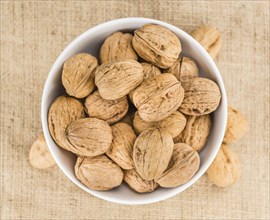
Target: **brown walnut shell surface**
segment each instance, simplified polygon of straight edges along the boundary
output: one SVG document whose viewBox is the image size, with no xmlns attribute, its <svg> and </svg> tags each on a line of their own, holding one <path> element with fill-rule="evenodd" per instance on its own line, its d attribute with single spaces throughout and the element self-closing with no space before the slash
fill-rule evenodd
<svg viewBox="0 0 270 220">
<path fill-rule="evenodd" d="M 147 24 L 142 27 L 134 32 L 134 36 L 132 40 L 133 47 L 140 57 L 142 57 L 145 61 L 149 62 L 158 67 L 163 68 L 168 68 L 173 65 L 174 62 L 176 62 L 182 49 L 180 41 L 176 35 L 168 29 L 162 26 L 153 24 Z"/>
<path fill-rule="evenodd" d="M 217 56 L 220 50 L 222 45 L 221 34 L 216 28 L 205 25 L 202 25 L 191 32 L 190 35 L 200 43 L 205 49 L 213 59 Z"/>
<path fill-rule="evenodd" d="M 106 155 L 122 168 L 125 169 L 131 169 L 134 167 L 133 162 L 132 156 L 133 150 L 133 146 L 137 136 L 136 135 L 131 126 L 125 123 L 121 123 L 119 122 L 110 127 L 112 128 L 113 140 L 110 148 L 107 150 Z"/>
<path fill-rule="evenodd" d="M 134 104 L 137 108 L 140 116 L 143 120 L 148 121 L 159 121 L 167 117 L 174 112 L 179 108 L 183 100 L 184 96 L 184 90 L 179 81 L 173 75 L 168 73 L 165 73 L 160 75 L 153 77 L 151 79 L 144 82 L 134 91 L 133 98 Z"/>
<path fill-rule="evenodd" d="M 200 164 L 200 158 L 198 153 L 190 146 L 184 143 L 178 143 L 174 145 L 174 148 L 172 156 L 169 167 L 167 169 L 156 181 L 160 186 L 168 188 L 172 187 L 176 187 L 181 185 L 187 182 L 195 175 L 199 168 Z"/>
<path fill-rule="evenodd" d="M 152 180 L 148 181 L 144 180 L 136 171 L 135 169 L 131 169 L 129 170 L 124 170 L 124 180 L 130 187 L 131 188 L 137 192 L 141 193 L 152 192 L 158 187 L 158 184 Z"/>
<path fill-rule="evenodd" d="M 66 136 L 69 144 L 69 148 L 68 150 L 76 154 L 83 156 L 89 156 L 93 157 L 104 153 L 108 150 L 111 145 L 113 137 L 112 134 L 112 130 L 108 124 L 105 121 L 94 118 L 84 118 L 76 120 L 70 123 L 66 129 Z"/>
<path fill-rule="evenodd" d="M 126 114 L 128 111 L 129 106 L 128 103 L 127 97 L 125 96 L 119 99 L 115 100 L 109 100 L 103 99 L 100 95 L 98 91 L 95 91 L 95 92 L 89 95 L 86 99 L 84 104 L 86 108 L 87 112 L 90 118 L 91 117 L 101 119 L 105 121 L 110 125 L 117 122 L 123 118 Z"/>
<path fill-rule="evenodd" d="M 85 185 L 91 189 L 94 190 L 101 190 L 99 191 L 109 190 L 118 186 L 122 183 L 123 177 L 123 173 L 120 167 L 104 155 L 98 155 L 100 156 L 92 157 L 85 157 L 79 156 L 76 163 L 75 168 L 75 174 L 78 179 Z"/>
<path fill-rule="evenodd" d="M 49 150 L 46 142 L 44 136 L 44 134 L 43 133 L 38 136 L 38 137 L 33 143 L 29 153 L 29 160 L 31 165 L 36 168 L 41 169 L 46 169 L 55 165 L 55 162 Z"/>
<path fill-rule="evenodd" d="M 204 78 L 202 78 L 198 77 L 190 80 L 182 84 L 184 88 L 185 92 L 184 100 L 183 101 L 179 109 L 181 112 L 187 115 L 194 115 L 196 116 L 208 114 L 216 110 L 219 105 L 221 98 L 221 94 L 220 90 L 218 86 L 214 81 Z"/>
<path fill-rule="evenodd" d="M 68 125 L 73 121 L 77 120 L 77 119 L 85 117 L 84 109 L 82 104 L 77 100 L 75 98 L 63 96 L 60 96 L 54 101 L 50 107 L 48 115 L 48 124 L 50 133 L 56 143 L 61 147 L 67 150 L 69 150 L 69 145 L 67 141 L 66 134 L 65 132 Z"/>
<path fill-rule="evenodd" d="M 173 150 L 173 146 L 174 144 L 171 135 L 164 131 L 158 128 L 149 128 L 140 134 L 136 140 L 134 145 L 133 152 L 133 158 L 136 170 L 143 179 L 149 181 L 154 179 L 160 177 L 167 167 L 171 158 Z"/>
<path fill-rule="evenodd" d="M 225 187 L 229 186 L 233 184 L 239 179 L 241 171 L 240 163 L 236 154 L 231 150 L 229 146 L 224 143 L 223 143 L 218 153 L 213 162 L 207 171 L 208 179 L 214 184 L 219 187 Z"/>
<path fill-rule="evenodd" d="M 223 141 L 225 143 L 230 144 L 235 142 L 241 139 L 246 133 L 248 129 L 248 123 L 245 117 L 241 112 L 234 108 L 230 106 L 228 107 L 228 111 L 227 124 L 225 134 Z"/>
<path fill-rule="evenodd" d="M 143 69 L 141 64 L 136 61 L 132 60 L 120 60 L 116 61 L 111 61 L 103 64 L 97 68 L 95 78 L 95 82 L 98 88 L 100 94 L 104 99 L 109 100 L 116 100 L 121 98 L 127 95 L 131 91 L 141 84 L 143 80 Z"/>
<path fill-rule="evenodd" d="M 184 82 L 196 77 L 199 77 L 199 71 L 195 61 L 190 58 L 186 57 L 182 57 L 178 60 L 180 61 L 175 62 L 171 67 L 166 70 L 166 72 L 171 73 L 181 82 Z"/>
<path fill-rule="evenodd" d="M 98 63 L 97 59 L 93 56 L 89 54 L 85 53 L 80 53 L 70 58 L 64 63 L 62 75 L 62 83 L 65 88 L 67 93 L 71 96 L 73 96 L 77 98 L 83 98 L 90 94 L 94 89 L 95 85 L 94 83 L 94 79 L 95 71 L 98 65 Z"/>
<path fill-rule="evenodd" d="M 153 65 L 149 63 L 144 63 L 146 62 L 142 63 L 141 64 L 143 68 L 143 72 L 144 76 L 143 81 L 145 81 L 152 78 L 153 77 L 161 74 L 161 72 L 158 68 Z M 135 91 L 135 89 L 133 90 L 129 93 L 129 98 L 132 103 L 133 103 L 133 95 Z"/>
<path fill-rule="evenodd" d="M 100 52 L 100 59 L 101 63 L 104 63 L 110 61 L 122 59 L 127 59 L 136 60 L 139 58 L 138 57 L 132 46 L 132 40 L 133 36 L 129 33 L 115 32 L 107 38 L 101 47 Z"/>
<path fill-rule="evenodd" d="M 178 136 L 174 138 L 174 142 L 177 143 L 185 143 L 189 145 L 195 150 L 199 152 L 200 151 L 201 151 L 207 142 L 209 134 L 210 134 L 211 126 L 211 120 L 210 115 L 204 115 L 200 116 L 186 116 L 187 120 L 185 128 Z"/>
<path fill-rule="evenodd" d="M 137 134 L 139 134 L 144 131 L 151 127 L 156 127 L 161 129 L 165 131 L 170 134 L 173 138 L 180 134 L 183 130 L 185 127 L 186 123 L 186 119 L 184 115 L 178 111 L 176 111 L 174 112 L 166 118 L 160 121 L 154 122 L 149 122 L 142 120 L 138 113 L 139 112 L 136 112 L 133 120 L 133 125 L 135 130 Z"/>
</svg>

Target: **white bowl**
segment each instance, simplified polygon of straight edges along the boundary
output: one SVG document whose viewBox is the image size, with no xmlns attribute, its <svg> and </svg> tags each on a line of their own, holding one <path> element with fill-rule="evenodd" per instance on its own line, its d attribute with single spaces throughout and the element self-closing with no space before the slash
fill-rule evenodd
<svg viewBox="0 0 270 220">
<path fill-rule="evenodd" d="M 226 94 L 223 82 L 219 72 L 213 60 L 197 41 L 185 32 L 178 28 L 170 24 L 156 20 L 144 18 L 123 18 L 106 22 L 96 26 L 83 33 L 67 46 L 54 63 L 46 81 L 45 86 L 43 91 L 41 111 L 43 132 L 50 151 L 57 164 L 67 177 L 79 187 L 89 193 L 102 199 L 112 202 L 124 204 L 144 204 L 151 203 L 167 199 L 181 192 L 189 187 L 197 181 L 205 172 L 212 162 L 217 153 L 222 142 L 226 126 L 227 112 L 227 103 Z M 221 102 L 218 108 L 212 115 L 212 125 L 211 132 L 206 145 L 200 153 L 201 162 L 199 170 L 191 180 L 184 184 L 178 187 L 167 189 L 163 188 L 159 188 L 155 191 L 150 193 L 140 194 L 133 191 L 125 184 L 110 191 L 95 191 L 88 188 L 77 179 L 74 173 L 74 167 L 76 160 L 75 155 L 60 148 L 53 140 L 48 129 L 47 115 L 50 106 L 57 96 L 66 93 L 61 83 L 61 72 L 63 64 L 69 57 L 81 52 L 87 52 L 97 57 L 99 53 L 99 49 L 105 38 L 116 31 L 131 32 L 148 23 L 159 24 L 169 29 L 177 35 L 181 42 L 183 51 L 180 55 L 188 56 L 194 59 L 198 65 L 200 70 L 200 76 L 214 80 L 219 86 L 222 96 Z"/>
</svg>

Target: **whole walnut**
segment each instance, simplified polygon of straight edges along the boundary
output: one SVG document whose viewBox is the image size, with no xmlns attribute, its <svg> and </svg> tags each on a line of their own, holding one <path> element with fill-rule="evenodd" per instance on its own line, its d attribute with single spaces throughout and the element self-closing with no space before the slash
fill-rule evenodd
<svg viewBox="0 0 270 220">
<path fill-rule="evenodd" d="M 143 68 L 143 72 L 144 76 L 143 81 L 145 81 L 152 78 L 153 77 L 161 74 L 161 72 L 158 68 L 153 65 L 152 64 L 143 62 L 142 64 L 141 62 L 141 64 Z M 135 89 L 133 90 L 129 93 L 129 98 L 132 103 L 133 103 L 133 95 L 135 91 Z"/>
<path fill-rule="evenodd" d="M 174 138 L 174 142 L 177 143 L 185 143 L 189 145 L 195 150 L 199 152 L 200 151 L 201 151 L 206 144 L 210 133 L 211 127 L 211 120 L 210 115 L 203 115 L 201 116 L 186 116 L 187 120 L 185 128 L 179 135 Z"/>
<path fill-rule="evenodd" d="M 92 157 L 85 157 L 79 156 L 76 163 L 75 168 L 75 174 L 78 179 L 85 185 L 91 189 L 94 190 L 98 190 L 102 191 L 105 190 L 109 190 L 118 186 L 122 183 L 123 179 L 123 173 L 120 167 L 104 155 L 98 155 L 100 156 Z"/>
<path fill-rule="evenodd" d="M 89 95 L 86 99 L 84 104 L 86 108 L 86 110 L 90 118 L 91 117 L 101 119 L 105 121 L 109 124 L 111 124 L 115 123 L 120 120 L 127 114 L 129 106 L 128 103 L 127 97 L 125 96 L 119 99 L 115 100 L 109 100 L 103 99 L 100 95 L 98 91 L 95 91 L 95 92 Z"/>
<path fill-rule="evenodd" d="M 94 81 L 94 77 L 95 71 L 98 65 L 98 63 L 97 59 L 93 56 L 89 54 L 85 53 L 81 53 L 71 57 L 64 63 L 62 75 L 62 83 L 65 88 L 67 93 L 71 96 L 73 96 L 77 98 L 83 98 L 90 94 L 94 89 L 95 86 Z"/>
<path fill-rule="evenodd" d="M 185 96 L 183 101 L 179 109 L 181 112 L 187 115 L 194 115 L 196 116 L 208 114 L 216 110 L 219 105 L 221 98 L 221 94 L 220 90 L 218 86 L 214 81 L 204 78 L 203 78 L 197 77 L 199 78 L 194 78 L 190 80 L 183 83 L 182 84 L 184 88 L 185 92 Z"/>
<path fill-rule="evenodd" d="M 227 125 L 223 142 L 230 144 L 235 142 L 241 139 L 246 133 L 248 129 L 248 124 L 246 119 L 244 115 L 239 111 L 231 106 L 229 106 L 228 109 Z"/>
<path fill-rule="evenodd" d="M 133 162 L 132 156 L 133 148 L 134 143 L 137 137 L 131 126 L 125 123 L 120 123 L 120 122 L 111 126 L 113 136 L 113 140 L 111 145 L 110 148 L 106 151 L 106 155 L 122 168 L 125 169 L 131 169 L 134 167 Z"/>
<path fill-rule="evenodd" d="M 106 39 L 101 47 L 99 57 L 100 55 L 100 59 L 101 63 L 104 63 L 110 61 L 124 59 L 138 60 L 138 57 L 132 46 L 132 40 L 133 36 L 129 33 L 115 32 L 107 38 Z"/>
<path fill-rule="evenodd" d="M 113 137 L 111 128 L 105 121 L 94 118 L 84 118 L 73 121 L 69 124 L 65 132 L 68 143 L 68 150 L 78 155 L 83 156 L 89 156 L 93 157 L 104 153 L 108 150 L 111 145 Z"/>
<path fill-rule="evenodd" d="M 153 122 L 149 122 L 145 121 L 139 116 L 138 112 L 136 112 L 133 121 L 133 125 L 135 130 L 137 134 L 139 134 L 145 130 L 146 130 L 151 127 L 157 127 L 169 133 L 173 138 L 180 134 L 183 130 L 185 127 L 186 123 L 186 119 L 184 115 L 178 111 L 176 111 L 174 112 L 166 118 L 160 121 Z"/>
<path fill-rule="evenodd" d="M 182 87 L 180 82 L 173 75 L 168 73 L 165 73 L 160 75 L 153 77 L 151 79 L 144 82 L 136 89 L 133 95 L 134 104 L 137 108 L 140 116 L 143 120 L 148 121 L 159 121 L 167 117 L 178 109 L 182 102 L 184 97 L 184 90 Z"/>
<path fill-rule="evenodd" d="M 199 71 L 195 61 L 190 58 L 186 57 L 182 57 L 178 60 L 180 61 L 175 62 L 171 67 L 166 70 L 166 72 L 171 73 L 181 82 L 183 82 L 187 81 L 191 79 L 199 76 Z"/>
<path fill-rule="evenodd" d="M 221 34 L 216 28 L 205 25 L 202 25 L 195 29 L 189 34 L 200 43 L 205 49 L 213 59 L 217 56 L 220 50 L 222 45 Z"/>
<path fill-rule="evenodd" d="M 133 47 L 140 57 L 142 57 L 145 61 L 149 62 L 158 67 L 163 68 L 168 68 L 174 64 L 177 60 L 182 49 L 180 41 L 176 35 L 168 29 L 162 26 L 153 24 L 147 24 L 142 27 L 134 32 L 134 36 L 132 40 Z"/>
<path fill-rule="evenodd" d="M 195 175 L 199 168 L 200 164 L 200 159 L 199 155 L 193 148 L 188 145 L 184 143 L 178 143 L 174 145 L 174 147 L 172 157 L 169 166 L 165 172 L 158 178 L 155 180 L 160 186 L 168 188 L 172 187 L 176 187 L 181 185 L 187 182 Z"/>
<path fill-rule="evenodd" d="M 224 187 L 229 186 L 233 184 L 239 179 L 241 170 L 240 163 L 238 159 L 236 154 L 229 148 L 229 146 L 224 143 L 223 143 L 217 155 L 211 165 L 207 171 L 208 179 L 217 186 L 222 187 Z"/>
<path fill-rule="evenodd" d="M 131 169 L 129 170 L 124 170 L 124 180 L 130 187 L 131 188 L 137 192 L 142 193 L 149 192 L 153 192 L 158 186 L 158 184 L 154 182 L 154 180 L 147 181 L 142 178 L 136 171 L 135 169 Z"/>
<path fill-rule="evenodd" d="M 135 168 L 141 177 L 145 180 L 149 181 L 157 178 L 161 176 L 166 169 L 169 163 L 170 159 L 172 155 L 173 149 L 174 144 L 171 135 L 164 131 L 159 128 L 149 128 L 140 134 L 136 140 L 133 149 L 133 157 Z"/>
<path fill-rule="evenodd" d="M 67 150 L 69 150 L 69 145 L 66 137 L 66 133 L 65 132 L 68 125 L 73 121 L 77 120 L 77 119 L 85 117 L 84 109 L 82 104 L 77 100 L 75 98 L 63 96 L 59 96 L 52 104 L 50 107 L 48 114 L 48 124 L 50 133 L 55 142 L 61 147 Z"/>
<path fill-rule="evenodd" d="M 120 60 L 114 61 L 107 62 L 103 64 L 97 68 L 96 73 L 95 82 L 101 96 L 102 97 L 107 100 L 116 100 L 121 98 L 127 95 L 131 91 L 141 84 L 143 80 L 143 69 L 141 64 L 136 61 L 132 60 Z"/>
</svg>

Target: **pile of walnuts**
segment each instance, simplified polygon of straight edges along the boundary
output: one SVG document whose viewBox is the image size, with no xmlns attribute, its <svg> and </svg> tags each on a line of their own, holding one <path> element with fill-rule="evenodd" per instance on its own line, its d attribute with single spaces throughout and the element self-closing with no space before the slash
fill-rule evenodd
<svg viewBox="0 0 270 220">
<path fill-rule="evenodd" d="M 62 74 L 62 83 L 68 95 L 58 97 L 50 107 L 48 115 L 49 130 L 56 143 L 61 147 L 79 156 L 75 166 L 75 174 L 80 181 L 91 189 L 96 190 L 109 190 L 120 185 L 123 180 L 133 189 L 138 192 L 150 192 L 159 186 L 164 187 L 175 187 L 185 183 L 193 177 L 199 168 L 200 164 L 200 158 L 198 152 L 202 150 L 207 141 L 211 126 L 210 113 L 216 110 L 220 103 L 221 95 L 218 85 L 209 79 L 199 77 L 199 71 L 197 65 L 192 59 L 180 56 L 181 50 L 181 43 L 177 36 L 169 30 L 159 25 L 148 24 L 135 31 L 134 36 L 128 33 L 117 32 L 107 38 L 100 49 L 100 66 L 96 57 L 86 53 L 80 53 L 68 59 L 64 64 Z"/>
</svg>

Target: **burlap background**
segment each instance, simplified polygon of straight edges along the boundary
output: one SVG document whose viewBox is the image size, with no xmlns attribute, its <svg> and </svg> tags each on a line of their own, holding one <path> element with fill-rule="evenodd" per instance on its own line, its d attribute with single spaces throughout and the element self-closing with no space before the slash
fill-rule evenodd
<svg viewBox="0 0 270 220">
<path fill-rule="evenodd" d="M 0 117 L 1 169 L 1 219 L 164 219 L 269 219 L 269 74 L 269 1 L 147 1 L 41 1 L 1 1 L 1 73 L 0 77 L 1 95 Z M 229 102 L 244 112 L 250 124 L 250 129 L 245 139 L 231 147 L 238 153 L 242 164 L 242 176 L 237 184 L 227 189 L 220 189 L 211 185 L 204 175 L 195 185 L 184 192 L 168 200 L 154 204 L 139 206 L 127 206 L 110 203 L 96 198 L 82 191 L 67 179 L 57 167 L 44 171 L 31 168 L 28 159 L 28 153 L 31 145 L 41 128 L 40 121 L 40 105 L 43 86 L 52 64 L 61 51 L 78 35 L 94 25 L 111 19 L 129 16 L 149 17 L 166 21 L 189 31 L 201 23 L 211 24 L 221 30 L 223 38 L 223 48 L 216 62 L 222 74 L 227 90 Z"/>
</svg>

